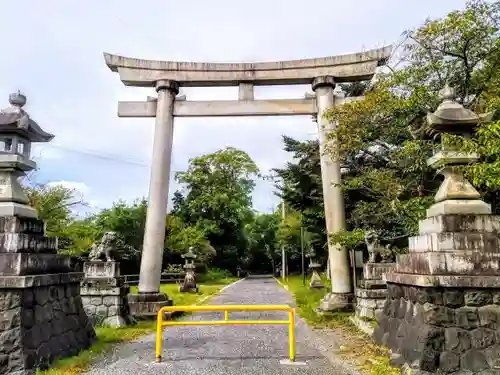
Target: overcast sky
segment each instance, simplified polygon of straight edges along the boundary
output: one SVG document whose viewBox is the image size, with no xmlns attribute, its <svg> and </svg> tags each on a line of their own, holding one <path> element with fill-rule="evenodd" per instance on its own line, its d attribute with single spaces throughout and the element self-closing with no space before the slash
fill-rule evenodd
<svg viewBox="0 0 500 375">
<path fill-rule="evenodd" d="M 83 1 L 43 0 L 3 0 L 0 5 L 2 43 L 0 61 L 0 104 L 2 108 L 8 105 L 8 94 L 19 89 L 29 97 L 25 108 L 42 127 L 56 136 L 52 142 L 34 148 L 34 155 L 40 169 L 35 175 L 39 182 L 60 182 L 80 190 L 88 202 L 99 208 L 107 207 L 120 198 L 130 201 L 148 194 L 149 175 L 154 119 L 118 119 L 117 114 L 117 100 L 144 100 L 147 95 L 154 95 L 154 89 L 126 88 L 104 63 L 103 52 L 116 53 L 124 56 L 152 59 L 222 62 L 250 62 L 309 58 L 357 52 L 383 46 L 397 41 L 404 30 L 418 25 L 428 17 L 440 17 L 452 10 L 463 7 L 464 0 L 312 0 L 251 0 L 172 1 L 160 0 L 87 0 Z M 176 119 L 172 171 L 184 170 L 190 158 L 231 146 L 247 151 L 263 171 L 283 165 L 291 156 L 282 151 L 282 133 L 302 140 L 315 138 L 315 125 L 309 117 L 281 117 L 269 118 L 238 118 Z M 180 89 L 190 100 L 237 99 L 237 88 Z M 309 86 L 289 87 L 258 87 L 255 98 L 301 98 Z M 262 211 L 269 211 L 277 202 L 270 182 L 259 182 L 254 194 L 254 207 Z M 171 184 L 170 195 L 177 187 Z"/>
</svg>

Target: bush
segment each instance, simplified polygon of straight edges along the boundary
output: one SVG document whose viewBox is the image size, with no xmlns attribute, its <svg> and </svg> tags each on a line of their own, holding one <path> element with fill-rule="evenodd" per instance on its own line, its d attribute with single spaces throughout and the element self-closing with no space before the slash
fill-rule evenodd
<svg viewBox="0 0 500 375">
<path fill-rule="evenodd" d="M 179 264 L 168 264 L 162 273 L 184 273 L 183 265 Z"/>
<path fill-rule="evenodd" d="M 201 282 L 214 281 L 228 278 L 232 277 L 232 275 L 229 271 L 222 269 L 216 268 L 212 268 L 210 269 L 209 269 L 204 273 L 197 275 L 197 281 Z"/>
</svg>

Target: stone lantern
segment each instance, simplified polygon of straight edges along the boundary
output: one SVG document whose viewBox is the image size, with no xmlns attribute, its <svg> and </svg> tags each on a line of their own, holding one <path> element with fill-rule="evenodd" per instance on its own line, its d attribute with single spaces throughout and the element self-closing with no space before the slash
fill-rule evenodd
<svg viewBox="0 0 500 375">
<path fill-rule="evenodd" d="M 42 130 L 38 124 L 33 120 L 29 116 L 22 108 L 26 103 L 26 96 L 18 92 L 9 95 L 9 100 L 10 106 L 0 111 L 0 215 L 17 216 L 36 218 L 37 214 L 36 210 L 28 205 L 28 199 L 20 185 L 18 179 L 23 176 L 27 172 L 36 168 L 36 163 L 30 160 L 31 142 L 48 142 L 52 140 L 54 136 Z"/>
<path fill-rule="evenodd" d="M 409 253 L 397 255 L 395 267 L 385 275 L 387 286 L 387 298 L 383 308 L 377 316 L 378 323 L 373 335 L 375 342 L 391 349 L 393 363 L 402 366 L 405 374 L 455 373 L 474 374 L 498 373 L 500 346 L 498 323 L 500 312 L 500 217 L 492 215 L 491 206 L 482 200 L 479 192 L 466 179 L 457 167 L 474 162 L 479 158 L 478 154 L 464 152 L 448 145 L 443 138 L 440 150 L 426 162 L 445 177 L 435 196 L 435 202 L 427 211 L 427 217 L 419 222 L 419 235 L 409 238 Z M 477 125 L 483 120 L 488 120 L 492 114 L 479 115 L 465 108 L 455 100 L 454 90 L 447 86 L 441 92 L 442 102 L 435 112 L 427 115 L 428 126 L 441 133 L 457 134 L 467 138 L 473 134 Z"/>
<path fill-rule="evenodd" d="M 80 294 L 80 283 L 83 278 L 83 273 L 77 272 L 71 267 L 70 256 L 57 254 L 57 239 L 46 237 L 44 222 L 37 219 L 37 211 L 29 205 L 29 201 L 17 179 L 35 168 L 37 164 L 29 159 L 32 142 L 49 142 L 54 136 L 44 131 L 40 127 L 22 108 L 26 102 L 26 97 L 18 92 L 9 96 L 10 107 L 0 111 L 0 299 L 0 317 L 4 317 L 0 329 L 0 374 L 31 374 L 47 368 L 55 359 L 75 355 L 92 344 L 95 339 L 95 332 L 84 310 Z"/>
<path fill-rule="evenodd" d="M 190 247 L 187 253 L 181 256 L 185 261 L 184 270 L 185 268 L 186 273 L 184 281 L 180 288 L 180 292 L 198 292 L 198 288 L 196 284 L 195 270 L 196 268 L 194 261 L 197 257 L 193 251 L 193 247 Z"/>
<path fill-rule="evenodd" d="M 312 270 L 312 274 L 311 278 L 310 285 L 309 285 L 311 289 L 320 289 L 324 288 L 324 284 L 323 284 L 320 276 L 319 273 L 321 266 L 321 264 L 316 260 L 316 256 L 314 252 L 309 253 L 305 256 L 310 259 L 310 263 L 308 267 Z"/>
</svg>

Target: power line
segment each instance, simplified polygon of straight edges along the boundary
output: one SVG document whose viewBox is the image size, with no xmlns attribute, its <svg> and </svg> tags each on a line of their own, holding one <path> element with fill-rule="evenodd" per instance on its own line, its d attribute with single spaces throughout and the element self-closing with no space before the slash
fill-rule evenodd
<svg viewBox="0 0 500 375">
<path fill-rule="evenodd" d="M 131 159 L 128 159 L 118 155 L 106 154 L 95 151 L 87 150 L 80 150 L 69 148 L 62 146 L 52 144 L 48 144 L 40 149 L 41 153 L 41 157 L 43 157 L 43 152 L 44 148 L 53 148 L 63 150 L 69 152 L 92 157 L 100 159 L 109 160 L 120 163 L 134 165 L 142 167 L 149 167 L 149 164 L 143 161 Z"/>
</svg>

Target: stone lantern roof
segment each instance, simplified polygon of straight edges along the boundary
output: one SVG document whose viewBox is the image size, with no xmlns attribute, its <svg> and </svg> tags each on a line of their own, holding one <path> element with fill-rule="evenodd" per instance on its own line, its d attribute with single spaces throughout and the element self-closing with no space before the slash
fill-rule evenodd
<svg viewBox="0 0 500 375">
<path fill-rule="evenodd" d="M 493 113 L 490 113 L 479 115 L 464 107 L 456 101 L 456 91 L 447 84 L 440 92 L 440 95 L 442 102 L 438 107 L 434 113 L 427 113 L 427 122 L 432 128 L 438 131 L 448 133 L 472 133 L 473 129 L 480 121 L 489 119 Z"/>
<path fill-rule="evenodd" d="M 192 250 L 193 250 L 193 247 L 190 247 L 187 253 L 186 253 L 180 256 L 184 259 L 196 259 L 197 256 L 196 255 Z"/>
<path fill-rule="evenodd" d="M 55 136 L 44 131 L 35 121 L 31 119 L 27 112 L 21 108 L 26 104 L 26 96 L 19 92 L 17 93 L 13 93 L 9 95 L 9 100 L 10 106 L 4 109 L 0 110 L 0 133 L 13 133 L 22 136 L 32 142 L 50 142 Z"/>
</svg>

